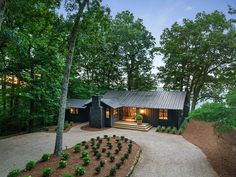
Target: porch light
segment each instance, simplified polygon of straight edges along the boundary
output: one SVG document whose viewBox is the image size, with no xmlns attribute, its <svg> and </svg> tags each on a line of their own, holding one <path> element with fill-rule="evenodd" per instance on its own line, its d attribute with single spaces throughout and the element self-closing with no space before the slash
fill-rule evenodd
<svg viewBox="0 0 236 177">
<path fill-rule="evenodd" d="M 145 109 L 140 109 L 140 114 L 144 114 L 145 113 Z"/>
</svg>

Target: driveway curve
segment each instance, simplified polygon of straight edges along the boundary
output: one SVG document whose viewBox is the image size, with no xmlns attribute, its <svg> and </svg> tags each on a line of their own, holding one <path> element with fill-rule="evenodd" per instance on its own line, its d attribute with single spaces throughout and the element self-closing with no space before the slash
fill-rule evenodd
<svg viewBox="0 0 236 177">
<path fill-rule="evenodd" d="M 77 143 L 84 140 L 88 140 L 93 137 L 102 136 L 105 134 L 110 135 L 116 134 L 120 136 L 123 135 L 137 142 L 143 150 L 139 161 L 131 177 L 177 177 L 175 176 L 184 177 L 216 177 L 218 176 L 208 162 L 206 157 L 199 148 L 185 140 L 182 136 L 160 133 L 158 133 L 153 129 L 148 132 L 143 132 L 111 128 L 103 131 L 98 131 L 94 132 L 81 130 L 80 128 L 83 124 L 77 125 L 79 126 L 74 127 L 68 132 L 64 134 L 64 147 L 71 147 Z M 55 133 L 37 132 L 8 138 L 0 140 L 0 176 L 5 177 L 10 170 L 17 168 L 23 169 L 28 160 L 38 160 L 45 153 L 53 153 L 55 138 Z"/>
</svg>

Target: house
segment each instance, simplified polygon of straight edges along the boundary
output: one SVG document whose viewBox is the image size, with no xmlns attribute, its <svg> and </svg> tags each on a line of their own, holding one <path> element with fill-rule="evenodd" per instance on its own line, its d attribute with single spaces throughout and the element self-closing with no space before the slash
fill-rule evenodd
<svg viewBox="0 0 236 177">
<path fill-rule="evenodd" d="M 161 125 L 162 126 L 170 126 L 175 127 L 178 129 L 186 116 L 187 116 L 189 108 L 188 100 L 186 92 L 174 91 L 111 91 L 101 96 L 94 96 L 90 99 L 86 100 L 76 99 L 68 99 L 67 101 L 66 120 L 82 122 L 89 121 L 91 127 L 101 128 L 106 127 L 111 127 L 117 121 L 135 121 L 135 115 L 140 114 L 144 116 L 143 122 L 151 124 L 153 126 Z"/>
</svg>

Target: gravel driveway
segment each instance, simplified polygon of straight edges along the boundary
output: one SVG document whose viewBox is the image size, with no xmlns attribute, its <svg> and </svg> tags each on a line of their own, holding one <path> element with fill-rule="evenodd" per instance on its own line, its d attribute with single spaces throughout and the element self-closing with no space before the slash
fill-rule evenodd
<svg viewBox="0 0 236 177">
<path fill-rule="evenodd" d="M 175 176 L 184 177 L 216 177 L 217 175 L 208 162 L 205 156 L 199 148 L 185 140 L 182 136 L 160 133 L 156 133 L 154 129 L 153 129 L 148 132 L 143 132 L 111 128 L 107 130 L 102 131 L 90 132 L 81 130 L 79 126 L 74 127 L 68 132 L 64 134 L 64 146 L 70 147 L 83 140 L 88 140 L 92 137 L 102 136 L 105 134 L 111 135 L 115 134 L 120 136 L 123 135 L 137 142 L 141 147 L 143 151 L 140 159 L 133 173 L 132 177 L 177 177 Z M 55 138 L 55 133 L 49 133 L 39 132 L 37 133 L 33 133 L 22 135 L 0 140 L 0 176 L 5 177 L 9 170 L 16 168 L 23 168 L 28 160 L 39 160 L 43 153 L 53 153 Z"/>
</svg>

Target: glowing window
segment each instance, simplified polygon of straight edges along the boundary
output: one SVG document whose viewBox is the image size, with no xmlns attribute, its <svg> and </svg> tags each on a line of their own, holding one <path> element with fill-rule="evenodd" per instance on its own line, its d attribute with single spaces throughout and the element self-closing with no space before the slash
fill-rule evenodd
<svg viewBox="0 0 236 177">
<path fill-rule="evenodd" d="M 79 114 L 79 112 L 78 108 L 70 108 L 70 114 Z"/>
<path fill-rule="evenodd" d="M 159 119 L 164 120 L 168 120 L 168 110 L 166 109 L 160 109 L 159 112 Z"/>
<path fill-rule="evenodd" d="M 110 117 L 110 113 L 109 109 L 106 109 L 105 116 L 108 120 Z"/>
</svg>

